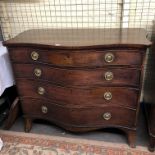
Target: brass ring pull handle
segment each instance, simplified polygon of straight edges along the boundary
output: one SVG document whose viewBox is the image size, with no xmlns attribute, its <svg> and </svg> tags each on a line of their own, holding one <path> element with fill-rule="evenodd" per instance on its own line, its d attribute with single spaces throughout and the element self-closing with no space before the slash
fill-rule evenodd
<svg viewBox="0 0 155 155">
<path fill-rule="evenodd" d="M 36 68 L 35 70 L 34 68 L 34 72 L 35 76 L 40 77 L 42 73 L 41 69 Z"/>
<path fill-rule="evenodd" d="M 107 112 L 103 114 L 104 121 L 105 120 L 110 120 L 112 116 L 111 117 L 111 113 Z"/>
<path fill-rule="evenodd" d="M 104 95 L 105 100 L 111 100 L 112 98 L 112 93 L 110 92 L 105 92 Z"/>
<path fill-rule="evenodd" d="M 113 62 L 115 58 L 115 56 L 111 53 L 106 53 L 105 56 L 105 58 L 104 58 L 107 63 Z"/>
<path fill-rule="evenodd" d="M 48 108 L 46 106 L 42 106 L 41 109 L 42 113 L 46 114 L 48 112 Z"/>
<path fill-rule="evenodd" d="M 32 61 L 33 59 L 34 61 L 38 60 L 39 56 L 39 54 L 35 51 L 34 50 L 31 54 Z"/>
<path fill-rule="evenodd" d="M 106 80 L 108 81 L 112 80 L 114 76 L 112 72 L 106 72 L 105 75 L 104 75 Z"/>
<path fill-rule="evenodd" d="M 42 87 L 38 87 L 38 94 L 43 95 L 45 93 L 45 89 Z"/>
</svg>

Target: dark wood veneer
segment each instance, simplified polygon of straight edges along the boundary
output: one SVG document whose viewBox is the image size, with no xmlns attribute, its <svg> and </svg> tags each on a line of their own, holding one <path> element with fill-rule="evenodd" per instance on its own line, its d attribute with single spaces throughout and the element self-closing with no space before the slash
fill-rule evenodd
<svg viewBox="0 0 155 155">
<path fill-rule="evenodd" d="M 111 29 L 86 29 L 82 28 L 82 29 L 78 28 L 80 29 L 37 29 L 25 31 L 14 38 L 4 42 L 4 45 L 11 47 L 28 47 L 26 46 L 33 47 L 38 47 L 38 48 L 42 47 L 58 49 L 84 49 L 107 48 L 112 47 L 113 49 L 122 47 L 129 48 L 133 48 L 144 49 L 149 46 L 150 46 L 151 43 L 146 39 L 146 33 L 145 29 L 137 28 L 127 28 L 121 29 L 115 28 Z"/>
<path fill-rule="evenodd" d="M 120 87 L 94 87 L 85 89 L 77 88 L 68 88 L 55 85 L 46 82 L 22 79 L 18 79 L 17 84 L 18 82 L 18 87 L 19 93 L 21 97 L 31 98 L 42 99 L 46 99 L 60 102 L 60 105 L 71 106 L 76 106 L 80 107 L 87 106 L 110 106 L 108 105 L 120 106 L 128 108 L 135 109 L 137 108 L 137 103 L 139 94 L 139 90 L 134 88 Z M 108 101 L 104 98 L 104 93 L 107 92 L 111 92 L 112 94 L 112 99 Z M 45 94 L 42 95 L 38 94 L 38 86 L 42 86 L 45 90 Z"/>
<path fill-rule="evenodd" d="M 25 120 L 25 131 L 27 132 L 31 129 L 33 120 L 38 118 L 48 120 L 68 130 L 79 132 L 94 130 L 107 127 L 113 127 L 121 129 L 127 134 L 129 143 L 131 147 L 135 147 L 136 127 L 137 119 L 140 105 L 139 100 L 140 95 L 143 69 L 146 48 L 152 44 L 146 39 L 146 34 L 144 29 L 41 29 L 39 30 L 29 30 L 22 33 L 16 37 L 3 43 L 8 47 L 13 67 Z M 111 72 L 113 76 L 112 80 L 105 80 L 105 72 Z M 41 76 L 37 77 L 34 73 L 34 69 L 41 69 Z M 109 53 L 112 53 L 112 61 L 105 60 L 106 53 L 111 60 Z M 42 87 L 42 91 L 38 93 L 38 87 Z M 32 57 L 32 52 L 35 52 L 35 58 Z"/>
<path fill-rule="evenodd" d="M 140 73 L 140 69 L 138 68 L 130 68 L 108 67 L 104 68 L 88 69 L 64 69 L 55 67 L 51 67 L 47 65 L 33 64 L 19 64 L 13 63 L 15 74 L 17 78 L 24 78 L 37 79 L 41 79 L 46 81 L 50 81 L 53 83 L 66 86 L 71 86 L 84 87 L 100 85 L 104 86 L 107 85 L 111 85 L 118 86 L 116 85 L 123 86 L 129 86 L 138 87 L 139 85 Z M 105 80 L 105 73 L 109 71 L 113 73 L 114 78 L 113 79 L 109 81 Z M 41 69 L 42 73 L 41 77 L 37 77 L 34 75 L 34 71 L 36 68 Z"/>
<path fill-rule="evenodd" d="M 12 61 L 18 63 L 41 63 L 54 65 L 62 67 L 89 67 L 87 68 L 94 67 L 101 67 L 115 65 L 125 65 L 136 66 L 140 67 L 142 63 L 143 55 L 144 51 L 142 50 L 128 50 L 126 49 L 114 50 L 69 50 L 71 51 L 65 50 L 50 50 L 46 49 L 28 48 L 15 48 L 11 49 L 10 50 L 10 56 Z M 115 57 L 114 61 L 111 63 L 106 63 L 104 59 L 106 53 L 114 53 Z M 33 61 L 31 58 L 31 52 L 34 52 L 32 51 L 37 51 L 39 55 L 39 57 L 37 61 Z"/>
<path fill-rule="evenodd" d="M 56 104 L 42 100 L 24 99 L 22 102 L 23 112 L 29 116 L 27 117 L 31 117 L 31 115 L 34 117 L 41 118 L 45 118 L 48 120 L 53 120 L 57 122 L 57 121 L 61 123 L 65 126 L 65 124 L 67 124 L 71 126 L 84 127 L 98 127 L 100 128 L 107 125 L 110 126 L 124 126 L 130 128 L 136 127 L 133 119 L 131 118 L 136 116 L 136 110 L 126 109 L 122 107 L 113 106 L 103 107 L 105 108 L 97 107 L 91 107 L 75 108 L 63 106 L 61 106 L 58 104 Z M 112 116 L 113 117 L 109 120 L 104 120 L 102 115 L 107 111 L 111 112 Z M 44 115 L 41 110 L 41 106 L 45 106 L 48 107 L 48 112 Z M 125 115 L 126 119 L 122 119 Z"/>
</svg>

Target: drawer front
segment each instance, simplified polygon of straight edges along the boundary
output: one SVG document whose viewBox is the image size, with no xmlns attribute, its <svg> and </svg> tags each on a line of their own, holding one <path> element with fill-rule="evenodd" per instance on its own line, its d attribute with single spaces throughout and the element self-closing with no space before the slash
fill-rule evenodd
<svg viewBox="0 0 155 155">
<path fill-rule="evenodd" d="M 64 106 L 58 106 L 57 104 L 45 102 L 44 100 L 33 100 L 25 99 L 21 101 L 24 115 L 46 119 L 56 122 L 68 125 L 86 127 L 91 127 L 116 126 L 131 127 L 135 127 L 135 125 L 136 111 L 122 108 L 120 107 L 118 108 L 114 106 L 107 107 L 101 108 L 102 107 L 78 108 L 67 108 Z"/>
<path fill-rule="evenodd" d="M 106 65 L 131 65 L 140 66 L 142 63 L 143 55 L 141 51 L 131 50 L 120 50 L 100 51 L 90 50 L 84 51 L 86 50 L 76 51 L 53 51 L 33 49 L 21 48 L 16 48 L 18 49 L 14 49 L 10 50 L 10 56 L 12 60 L 12 61 L 20 63 L 47 63 L 53 65 L 59 66 L 80 67 L 102 67 Z"/>
<path fill-rule="evenodd" d="M 140 70 L 136 69 L 126 68 L 112 68 L 92 69 L 82 70 L 78 69 L 72 70 L 74 69 L 63 69 L 50 67 L 47 65 L 42 65 L 22 64 L 14 64 L 14 68 L 15 74 L 17 78 L 25 78 L 40 79 L 50 81 L 50 82 L 65 86 L 65 85 L 70 86 L 80 86 L 82 87 L 98 85 L 109 85 L 107 86 L 113 85 L 134 86 L 138 87 L 139 86 L 140 76 Z"/>
<path fill-rule="evenodd" d="M 132 108 L 136 109 L 137 107 L 139 90 L 131 88 L 115 87 L 99 87 L 88 89 L 69 88 L 65 87 L 56 86 L 46 82 L 30 80 L 22 79 L 18 79 L 17 82 L 18 91 L 21 97 L 24 97 L 40 99 L 46 99 L 54 101 L 59 101 L 60 105 L 69 106 L 79 107 L 94 106 L 98 107 L 115 105 L 113 106 L 120 106 L 128 108 Z"/>
</svg>

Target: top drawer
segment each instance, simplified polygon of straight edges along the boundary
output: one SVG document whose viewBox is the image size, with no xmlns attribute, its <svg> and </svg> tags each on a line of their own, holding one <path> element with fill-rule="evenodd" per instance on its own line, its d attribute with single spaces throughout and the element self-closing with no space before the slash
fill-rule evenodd
<svg viewBox="0 0 155 155">
<path fill-rule="evenodd" d="M 18 48 L 14 49 L 10 49 L 10 56 L 12 60 L 12 61 L 20 63 L 44 63 L 58 66 L 67 67 L 102 67 L 106 65 L 121 65 L 140 66 L 142 63 L 143 55 L 141 51 L 131 50 L 109 50 L 105 51 L 87 50 L 81 50 L 77 51 L 69 50 L 71 51 L 63 50 L 43 50 L 35 49 L 21 48 Z"/>
</svg>

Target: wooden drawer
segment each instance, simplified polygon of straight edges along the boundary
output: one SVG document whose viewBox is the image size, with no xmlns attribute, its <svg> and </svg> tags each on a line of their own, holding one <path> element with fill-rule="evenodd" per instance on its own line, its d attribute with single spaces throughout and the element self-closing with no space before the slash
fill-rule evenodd
<svg viewBox="0 0 155 155">
<path fill-rule="evenodd" d="M 56 104 L 41 100 L 40 100 L 25 99 L 21 101 L 24 115 L 27 116 L 46 119 L 61 125 L 73 126 L 80 127 L 95 127 L 114 126 L 132 127 L 136 127 L 135 126 L 136 111 L 122 108 L 122 107 L 116 108 L 118 107 L 112 106 L 101 108 L 102 107 L 78 108 L 73 108 L 71 107 L 67 108 L 64 106 L 60 106 Z"/>
<path fill-rule="evenodd" d="M 43 65 L 23 64 L 13 64 L 16 77 L 19 78 L 23 78 L 40 79 L 52 82 L 61 85 L 66 86 L 64 85 L 71 86 L 78 86 L 82 87 L 98 85 L 104 86 L 106 85 L 111 86 L 109 85 L 126 86 L 134 86 L 138 87 L 139 86 L 140 76 L 140 69 L 126 68 L 111 68 L 91 69 L 79 70 L 81 69 L 65 69 L 50 67 L 47 65 Z M 108 79 L 105 78 L 109 77 L 108 78 Z"/>
<path fill-rule="evenodd" d="M 36 63 L 34 62 L 40 63 L 44 63 L 59 66 L 66 67 L 64 66 L 75 67 L 102 67 L 106 65 L 123 65 L 140 66 L 142 63 L 143 55 L 141 51 L 135 50 L 107 50 L 103 51 L 89 50 L 83 50 L 75 51 L 71 50 L 67 51 L 63 50 L 63 51 L 60 50 L 56 51 L 48 50 L 44 50 L 24 48 L 17 48 L 15 49 L 11 49 L 10 52 L 10 56 L 12 60 L 12 61 L 20 63 Z"/>
<path fill-rule="evenodd" d="M 61 105 L 79 107 L 91 106 L 96 107 L 110 106 L 112 105 L 116 106 L 120 106 L 128 108 L 132 108 L 136 109 L 137 107 L 138 100 L 139 90 L 133 88 L 113 87 L 99 87 L 87 89 L 70 88 L 57 86 L 46 82 L 38 81 L 23 79 L 18 79 L 17 81 L 17 85 L 20 96 L 23 97 L 33 98 L 40 99 L 46 99 L 54 101 L 58 101 Z"/>
</svg>

